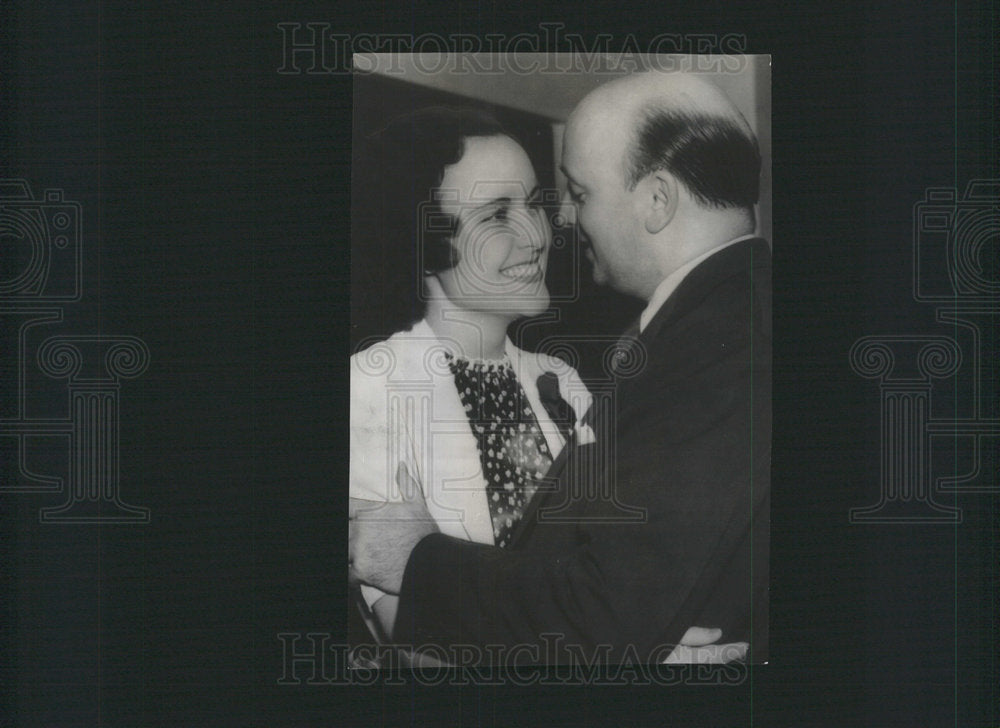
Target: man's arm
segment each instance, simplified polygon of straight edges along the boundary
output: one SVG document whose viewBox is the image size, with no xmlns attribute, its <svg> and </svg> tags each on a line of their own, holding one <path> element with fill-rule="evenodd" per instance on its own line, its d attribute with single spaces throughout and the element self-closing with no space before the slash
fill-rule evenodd
<svg viewBox="0 0 1000 728">
<path fill-rule="evenodd" d="M 704 596 L 724 568 L 749 570 L 750 564 L 731 563 L 739 546 L 746 542 L 754 508 L 748 487 L 753 459 L 747 443 L 749 401 L 739 387 L 717 388 L 713 394 L 698 386 L 687 390 L 679 383 L 652 394 L 657 402 L 671 402 L 690 415 L 681 423 L 663 407 L 645 407 L 628 422 L 632 432 L 653 436 L 619 438 L 615 476 L 610 483 L 619 502 L 647 509 L 644 523 L 595 523 L 544 527 L 576 529 L 573 548 L 556 552 L 535 548 L 522 551 L 505 551 L 435 535 L 422 540 L 412 552 L 404 576 L 396 628 L 396 638 L 412 644 L 539 645 L 541 633 L 559 633 L 564 644 L 577 645 L 588 654 L 610 644 L 607 662 L 622 656 L 629 645 L 639 653 L 631 659 L 647 660 L 654 646 L 678 643 L 688 626 L 701 623 Z M 615 506 L 606 502 L 576 511 L 576 515 L 613 518 Z M 763 479 L 754 500 L 759 504 L 767 482 Z"/>
<path fill-rule="evenodd" d="M 671 664 L 688 663 L 722 663 L 745 658 L 748 648 L 747 642 L 718 644 L 723 632 L 719 629 L 699 627 L 690 627 L 664 661 Z M 388 506 L 388 513 L 384 508 L 377 511 L 383 519 L 389 514 L 398 514 L 399 519 L 389 519 L 405 525 L 405 529 L 412 530 L 420 522 L 423 505 L 419 497 L 419 485 L 409 476 L 404 468 L 400 468 L 397 475 L 400 492 L 414 494 L 416 498 L 407 498 L 401 503 Z M 383 632 L 392 640 L 398 605 L 398 597 L 387 594 L 376 601 L 372 608 Z M 359 520 L 364 528 L 365 513 L 375 513 L 365 501 L 352 501 L 352 534 L 358 530 Z M 388 569 L 385 573 L 385 582 L 378 582 L 386 588 L 394 588 L 392 570 Z M 385 562 L 370 558 L 371 563 L 383 566 Z M 664 654 L 659 654 L 651 659 L 661 659 Z M 417 658 L 418 654 L 412 654 L 411 658 Z M 366 565 L 366 569 L 370 571 L 371 567 Z"/>
<path fill-rule="evenodd" d="M 589 650 L 612 646 L 603 661 L 614 661 L 631 645 L 640 654 L 625 657 L 642 660 L 655 657 L 641 653 L 658 645 L 677 643 L 692 623 L 722 627 L 728 639 L 743 639 L 751 609 L 751 569 L 756 582 L 766 571 L 766 562 L 750 561 L 762 552 L 750 546 L 759 531 L 766 542 L 770 436 L 770 349 L 760 322 L 748 325 L 758 308 L 745 306 L 745 288 L 737 288 L 722 311 L 696 309 L 689 318 L 677 321 L 668 340 L 670 352 L 650 361 L 659 367 L 623 397 L 622 409 L 615 415 L 617 439 L 602 461 L 617 463 L 613 472 L 597 473 L 598 493 L 613 493 L 619 503 L 646 509 L 644 523 L 614 523 L 615 507 L 610 497 L 588 498 L 586 488 L 579 488 L 588 455 L 584 448 L 567 465 L 577 469 L 559 481 L 562 489 L 578 486 L 561 515 L 573 520 L 566 524 L 537 523 L 523 550 L 505 551 L 435 535 L 422 539 L 409 556 L 400 590 L 395 638 L 409 643 L 539 645 L 542 633 L 560 633 L 562 641 Z"/>
</svg>

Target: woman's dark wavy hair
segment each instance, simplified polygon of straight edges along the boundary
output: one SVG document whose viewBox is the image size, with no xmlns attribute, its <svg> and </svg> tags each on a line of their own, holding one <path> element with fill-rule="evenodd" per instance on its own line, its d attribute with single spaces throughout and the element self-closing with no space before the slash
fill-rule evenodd
<svg viewBox="0 0 1000 728">
<path fill-rule="evenodd" d="M 385 287 L 386 295 L 382 303 L 397 309 L 402 304 L 409 306 L 402 323 L 386 321 L 385 325 L 410 325 L 424 315 L 422 288 L 424 275 L 450 269 L 457 261 L 451 242 L 458 221 L 442 212 L 435 194 L 442 182 L 445 168 L 461 160 L 467 138 L 504 135 L 513 137 L 495 117 L 480 109 L 447 107 L 428 107 L 395 118 L 385 127 L 365 139 L 364 179 L 360 191 L 363 223 L 377 240 L 366 242 L 365 249 L 354 251 L 367 257 L 369 252 L 382 251 L 375 261 L 365 260 L 365 264 L 375 263 L 377 272 L 370 285 Z M 390 321 L 401 316 L 388 314 Z M 395 306 L 388 296 L 395 298 Z"/>
</svg>

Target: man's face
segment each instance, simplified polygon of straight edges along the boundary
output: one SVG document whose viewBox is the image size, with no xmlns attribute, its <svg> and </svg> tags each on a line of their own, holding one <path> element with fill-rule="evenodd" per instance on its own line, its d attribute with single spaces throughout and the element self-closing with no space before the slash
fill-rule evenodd
<svg viewBox="0 0 1000 728">
<path fill-rule="evenodd" d="M 576 221 L 589 245 L 585 253 L 592 263 L 595 282 L 634 295 L 641 295 L 639 282 L 649 274 L 641 269 L 645 263 L 642 255 L 635 194 L 627 189 L 624 181 L 622 156 L 624 149 L 620 131 L 601 133 L 601 125 L 571 118 L 564 139 L 562 167 L 568 181 L 568 192 L 575 209 Z"/>
<path fill-rule="evenodd" d="M 437 275 L 447 297 L 461 307 L 515 318 L 536 315 L 547 308 L 549 300 L 545 277 L 551 234 L 540 201 L 540 191 L 532 165 L 523 149 L 508 136 L 466 138 L 463 156 L 458 162 L 446 168 L 439 190 L 447 197 L 440 202 L 441 210 L 458 220 L 457 232 L 452 241 L 458 261 L 454 267 Z"/>
</svg>

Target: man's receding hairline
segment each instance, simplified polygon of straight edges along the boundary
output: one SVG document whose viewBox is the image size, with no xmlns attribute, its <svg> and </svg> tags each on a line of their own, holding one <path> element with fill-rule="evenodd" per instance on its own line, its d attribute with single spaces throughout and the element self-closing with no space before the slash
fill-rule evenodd
<svg viewBox="0 0 1000 728">
<path fill-rule="evenodd" d="M 636 111 L 653 104 L 664 110 L 676 110 L 681 112 L 702 113 L 714 116 L 728 116 L 740 123 L 749 125 L 738 108 L 718 86 L 702 78 L 690 74 L 647 71 L 617 79 L 594 89 L 581 101 L 580 110 L 590 111 L 589 107 L 600 105 L 615 111 L 618 118 L 634 117 Z"/>
<path fill-rule="evenodd" d="M 742 113 L 725 93 L 713 83 L 690 74 L 676 73 L 658 75 L 657 71 L 647 71 L 623 77 L 597 87 L 586 96 L 567 121 L 580 125 L 581 121 L 588 126 L 600 121 L 605 130 L 619 120 L 626 133 L 618 166 L 625 186 L 630 184 L 633 157 L 642 127 L 654 117 L 666 114 L 702 116 L 710 120 L 731 123 L 752 138 L 756 137 L 752 128 Z"/>
</svg>

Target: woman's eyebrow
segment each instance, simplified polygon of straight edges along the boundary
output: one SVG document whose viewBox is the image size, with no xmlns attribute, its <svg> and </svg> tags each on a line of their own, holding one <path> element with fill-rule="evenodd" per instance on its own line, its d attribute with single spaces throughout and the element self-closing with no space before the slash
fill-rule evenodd
<svg viewBox="0 0 1000 728">
<path fill-rule="evenodd" d="M 509 207 L 512 202 L 512 198 L 508 196 L 503 196 L 475 204 L 467 208 L 468 212 L 463 214 L 472 215 L 483 209 Z M 526 198 L 527 201 L 532 201 L 540 196 L 542 189 L 540 184 L 536 184 Z"/>
<path fill-rule="evenodd" d="M 483 208 L 509 206 L 511 202 L 511 197 L 503 196 L 475 205 L 471 210 L 478 210 Z"/>
<path fill-rule="evenodd" d="M 512 198 L 505 196 L 468 206 L 460 210 L 459 218 L 472 216 L 476 214 L 481 210 L 499 207 L 509 207 Z"/>
</svg>

